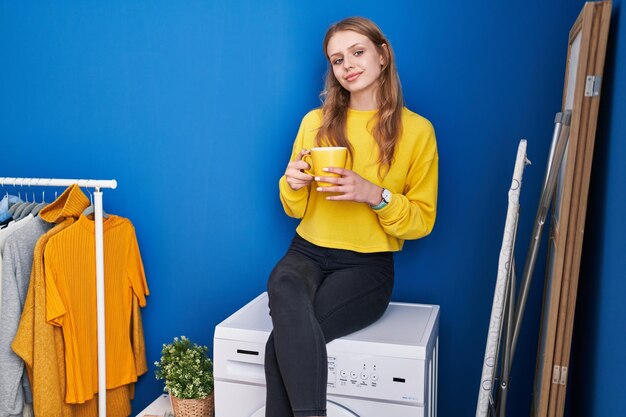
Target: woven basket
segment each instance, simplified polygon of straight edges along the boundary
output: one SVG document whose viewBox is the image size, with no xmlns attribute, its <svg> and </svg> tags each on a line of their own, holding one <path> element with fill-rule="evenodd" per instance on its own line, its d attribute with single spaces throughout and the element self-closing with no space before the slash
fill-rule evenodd
<svg viewBox="0 0 626 417">
<path fill-rule="evenodd" d="M 207 397 L 200 399 L 179 399 L 173 396 L 170 396 L 172 404 L 172 408 L 176 417 L 213 417 L 214 413 L 214 402 L 213 393 Z"/>
</svg>

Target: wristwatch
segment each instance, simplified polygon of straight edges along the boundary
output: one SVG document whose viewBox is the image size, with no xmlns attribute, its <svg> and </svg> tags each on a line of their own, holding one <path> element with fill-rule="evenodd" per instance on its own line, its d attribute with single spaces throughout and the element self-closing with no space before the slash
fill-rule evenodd
<svg viewBox="0 0 626 417">
<path fill-rule="evenodd" d="M 374 210 L 379 210 L 386 206 L 386 205 L 390 203 L 392 197 L 392 193 L 387 189 L 383 188 L 381 195 L 382 200 L 378 205 L 374 206 L 369 206 Z"/>
</svg>

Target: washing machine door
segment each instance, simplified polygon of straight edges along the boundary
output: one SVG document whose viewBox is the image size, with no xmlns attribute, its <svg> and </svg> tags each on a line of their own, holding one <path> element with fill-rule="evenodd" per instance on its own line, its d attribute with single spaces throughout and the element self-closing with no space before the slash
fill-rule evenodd
<svg viewBox="0 0 626 417">
<path fill-rule="evenodd" d="M 327 401 L 327 417 L 360 417 L 341 405 L 331 401 Z M 253 413 L 251 417 L 265 417 L 265 407 L 262 408 Z"/>
</svg>

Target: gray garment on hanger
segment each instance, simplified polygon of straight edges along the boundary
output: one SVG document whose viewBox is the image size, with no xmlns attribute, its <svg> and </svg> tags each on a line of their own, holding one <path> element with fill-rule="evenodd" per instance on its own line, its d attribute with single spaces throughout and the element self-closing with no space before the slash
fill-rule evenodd
<svg viewBox="0 0 626 417">
<path fill-rule="evenodd" d="M 36 217 L 8 237 L 5 244 L 2 259 L 2 292 L 0 302 L 0 417 L 11 416 L 22 416 L 24 403 L 32 403 L 32 395 L 27 375 L 24 371 L 24 361 L 11 350 L 11 344 L 16 334 L 29 285 L 33 260 L 34 247 L 41 236 L 55 225 Z"/>
<path fill-rule="evenodd" d="M 0 229 L 0 304 L 2 299 L 1 295 L 2 293 L 2 255 L 4 250 L 4 246 L 6 241 L 11 234 L 28 224 L 32 220 L 33 216 L 29 216 L 19 221 L 12 221 L 6 228 Z M 1 307 L 0 309 L 0 320 L 1 318 Z M 1 413 L 0 417 L 3 417 Z"/>
</svg>

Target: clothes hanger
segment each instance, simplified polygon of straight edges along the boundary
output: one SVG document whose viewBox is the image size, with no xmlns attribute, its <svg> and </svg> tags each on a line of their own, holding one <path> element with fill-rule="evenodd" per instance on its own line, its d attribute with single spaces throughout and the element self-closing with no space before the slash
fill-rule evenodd
<svg viewBox="0 0 626 417">
<path fill-rule="evenodd" d="M 0 201 L 0 205 L 2 212 L 1 216 L 2 220 L 0 223 L 0 228 L 7 227 L 8 223 L 12 221 L 12 218 L 8 212 L 9 208 L 14 204 L 17 197 L 9 194 L 8 190 L 5 188 L 4 179 L 3 177 L 0 181 L 2 189 L 4 192 L 4 196 Z"/>
<path fill-rule="evenodd" d="M 14 220 L 18 221 L 23 219 L 29 215 L 32 211 L 34 207 L 39 203 L 35 202 L 30 202 L 32 203 L 25 204 L 17 218 Z"/>
<path fill-rule="evenodd" d="M 8 213 L 13 217 L 15 212 L 23 203 L 21 200 L 21 194 L 19 190 L 18 191 L 18 201 L 9 207 Z"/>
<path fill-rule="evenodd" d="M 33 201 L 29 203 L 28 200 L 28 192 L 26 192 L 26 200 L 27 204 L 24 205 L 21 209 L 20 213 L 19 214 L 15 213 L 17 214 L 16 221 L 22 220 L 30 214 L 35 206 L 39 203 L 36 202 L 35 195 L 34 191 L 33 193 Z M 30 188 L 30 183 L 29 185 L 29 190 Z"/>
<path fill-rule="evenodd" d="M 2 189 L 5 193 L 4 197 L 3 195 L 3 200 L 9 198 L 8 190 L 5 189 L 4 183 L 4 179 L 3 177 L 0 181 L 1 187 Z"/>
<path fill-rule="evenodd" d="M 26 194 L 27 203 L 26 205 L 22 207 L 21 211 L 16 220 L 21 220 L 28 216 L 32 211 L 33 209 L 38 203 L 36 201 L 35 194 L 33 191 L 33 198 L 32 202 L 28 202 L 28 191 Z M 30 184 L 29 187 L 30 189 Z"/>
<path fill-rule="evenodd" d="M 22 209 L 25 204 L 28 204 L 28 197 L 26 193 L 26 201 L 23 201 L 21 197 L 21 190 L 24 186 L 24 183 L 25 179 L 22 179 L 21 183 L 20 184 L 14 183 L 14 186 L 19 186 L 17 198 L 17 202 L 16 202 L 12 205 L 10 207 L 8 211 L 9 215 L 14 219 L 18 218 L 17 217 L 16 213 L 18 209 Z"/>
<path fill-rule="evenodd" d="M 93 196 L 87 187 L 87 191 L 90 197 L 90 200 L 91 204 L 83 211 L 82 215 L 86 217 L 95 213 L 95 207 L 93 201 Z M 102 213 L 103 218 L 109 218 L 109 215 L 108 215 L 103 208 Z"/>
<path fill-rule="evenodd" d="M 34 215 L 32 216 L 37 216 L 40 210 L 49 204 L 45 201 L 45 188 L 42 192 L 42 202 L 38 204 L 33 208 L 31 212 Z"/>
<path fill-rule="evenodd" d="M 7 200 L 7 207 L 9 207 L 12 205 L 11 203 L 9 194 L 4 185 L 4 178 L 2 178 L 1 183 L 2 190 L 4 191 L 4 195 L 1 201 L 2 202 L 4 202 L 4 200 Z"/>
<path fill-rule="evenodd" d="M 22 192 L 18 191 L 18 198 L 20 201 L 14 205 L 15 208 L 12 213 L 10 207 L 9 212 L 15 221 L 19 219 L 24 208 L 30 204 L 28 200 L 28 194 L 29 193 L 25 192 L 25 200 L 21 202 L 21 193 Z M 19 186 L 23 187 L 23 183 Z"/>
<path fill-rule="evenodd" d="M 20 204 L 20 205 L 15 211 L 12 216 L 15 221 L 17 221 L 21 219 L 24 211 L 30 206 L 31 202 L 28 201 L 28 195 L 26 192 L 25 197 L 25 201 Z"/>
</svg>

